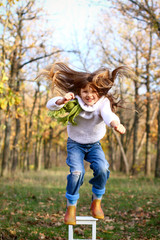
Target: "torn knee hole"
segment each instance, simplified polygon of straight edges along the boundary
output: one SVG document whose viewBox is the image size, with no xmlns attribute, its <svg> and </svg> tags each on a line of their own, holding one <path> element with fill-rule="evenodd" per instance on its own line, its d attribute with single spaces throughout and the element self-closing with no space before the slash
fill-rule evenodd
<svg viewBox="0 0 160 240">
<path fill-rule="evenodd" d="M 71 173 L 74 175 L 80 175 L 81 173 L 81 171 L 75 171 Z"/>
</svg>

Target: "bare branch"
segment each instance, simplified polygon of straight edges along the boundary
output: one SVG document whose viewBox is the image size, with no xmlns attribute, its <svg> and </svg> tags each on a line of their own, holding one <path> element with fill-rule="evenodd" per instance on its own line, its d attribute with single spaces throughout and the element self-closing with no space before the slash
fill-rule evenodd
<svg viewBox="0 0 160 240">
<path fill-rule="evenodd" d="M 33 58 L 24 63 L 19 66 L 19 69 L 23 68 L 24 66 L 32 62 L 39 61 L 37 60 L 43 59 L 47 57 L 49 57 L 55 54 L 62 52 L 66 52 L 77 53 L 77 51 L 73 50 L 68 51 L 62 50 L 58 50 L 49 54 L 45 54 L 45 55 L 35 58 Z"/>
</svg>

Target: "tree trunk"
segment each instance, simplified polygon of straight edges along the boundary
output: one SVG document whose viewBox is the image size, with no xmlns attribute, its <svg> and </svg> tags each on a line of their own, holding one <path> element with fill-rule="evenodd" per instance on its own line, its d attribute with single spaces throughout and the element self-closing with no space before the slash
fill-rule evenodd
<svg viewBox="0 0 160 240">
<path fill-rule="evenodd" d="M 147 107 L 146 122 L 146 145 L 145 160 L 145 175 L 149 176 L 151 172 L 151 168 L 150 155 L 150 122 L 149 124 L 150 118 L 150 97 L 147 97 Z"/>
<path fill-rule="evenodd" d="M 60 166 L 60 145 L 58 144 L 56 144 L 56 162 L 55 166 L 57 167 Z"/>
<path fill-rule="evenodd" d="M 150 100 L 151 102 L 150 97 L 150 64 L 152 49 L 152 29 L 151 27 L 150 34 L 150 41 L 148 57 L 147 59 L 146 70 L 147 77 L 146 78 L 147 99 L 146 110 L 147 108 L 146 117 L 146 144 L 145 161 L 145 175 L 149 176 L 151 172 L 151 167 L 150 150 Z"/>
<path fill-rule="evenodd" d="M 1 53 L 1 67 L 2 65 L 1 70 L 1 77 L 2 81 L 5 76 L 6 70 L 6 45 L 5 47 L 6 43 L 5 38 L 6 30 L 8 25 L 9 13 L 6 17 L 5 21 L 4 22 L 3 32 L 1 36 L 2 45 L 1 48 L 2 46 Z M 1 171 L 1 175 L 5 174 L 5 170 L 6 160 L 4 159 L 1 164 L 2 166 Z M 0 150 L 2 149 L 3 143 L 3 137 L 1 137 L 0 142 Z M 0 152 L 0 159 L 3 159 L 3 155 L 5 155 L 4 151 Z M 1 124 L 2 115 L 1 113 L 2 109 L 0 109 L 0 126 Z M 6 5 L 9 11 L 10 8 L 10 5 L 9 4 Z M 6 127 L 8 123 L 5 122 L 5 127 Z M 5 138 L 7 137 L 5 131 Z M 3 164 L 4 166 L 4 173 L 3 170 Z M 0 92 L 0 98 L 2 94 Z M 7 114 L 8 116 L 8 111 Z M 4 144 L 5 146 L 5 143 Z"/>
<path fill-rule="evenodd" d="M 13 172 L 15 171 L 18 164 L 18 156 L 19 158 L 18 153 L 18 149 L 17 145 L 19 137 L 20 131 L 20 119 L 18 118 L 16 118 L 16 126 L 15 137 L 13 143 L 13 149 L 12 153 L 13 151 L 12 160 L 12 164 L 11 171 Z"/>
<path fill-rule="evenodd" d="M 121 151 L 120 154 L 120 170 L 119 168 L 120 172 L 125 172 L 125 168 L 123 159 L 123 155 Z M 121 121 L 123 123 L 124 122 L 123 109 L 120 109 L 120 115 L 119 113 Z M 122 135 L 121 134 L 120 139 L 122 146 L 124 146 L 124 135 Z M 121 94 L 121 99 L 123 102 L 123 97 L 122 90 L 123 92 L 123 87 L 121 85 L 123 84 L 120 84 Z"/>
<path fill-rule="evenodd" d="M 11 126 L 11 120 L 9 114 L 9 103 L 7 106 L 7 110 L 5 124 L 5 129 L 4 144 L 2 155 L 1 171 L 1 176 L 2 176 L 6 175 L 7 171 L 8 160 L 10 152 L 10 147 L 9 149 L 10 142 Z"/>
<path fill-rule="evenodd" d="M 115 131 L 116 130 L 112 129 L 115 136 L 119 145 L 123 158 L 124 163 L 125 167 L 125 171 L 128 176 L 129 173 L 129 166 L 127 158 L 122 145 L 121 141 L 119 137 Z"/>
<path fill-rule="evenodd" d="M 19 138 L 20 130 L 20 126 L 21 124 L 19 116 L 17 118 L 16 116 L 15 122 L 16 120 L 16 124 L 15 135 L 13 143 L 13 147 L 12 164 L 11 171 L 13 172 L 15 171 L 18 164 L 18 148 L 17 146 Z M 20 90 L 20 82 L 21 81 L 17 80 L 16 92 L 18 93 Z M 17 105 L 15 105 L 15 110 L 17 113 Z M 17 79 L 18 77 L 18 71 L 17 73 Z"/>
<path fill-rule="evenodd" d="M 116 168 L 114 160 L 113 153 L 114 152 L 113 149 L 113 134 L 111 134 L 111 130 L 108 130 L 107 138 L 109 143 L 109 148 L 108 146 L 109 150 L 109 156 L 110 166 L 111 170 L 116 171 Z"/>
<path fill-rule="evenodd" d="M 16 76 L 15 79 L 15 87 L 16 93 L 19 93 L 20 91 L 21 79 L 20 81 L 19 74 L 19 67 L 21 63 L 22 55 L 23 38 L 22 37 L 22 14 L 23 16 L 22 12 L 19 12 L 18 16 L 17 33 L 17 37 L 15 40 L 16 44 L 15 56 L 14 71 Z M 18 118 L 15 119 L 16 123 L 15 135 L 13 143 L 13 151 L 12 166 L 11 171 L 13 172 L 15 171 L 18 164 L 18 152 L 17 145 L 19 137 L 20 131 L 20 127 L 21 123 L 18 115 Z M 15 110 L 17 113 L 17 105 L 15 105 Z M 20 40 L 17 40 L 18 39 Z"/>
<path fill-rule="evenodd" d="M 44 167 L 45 169 L 49 169 L 51 166 L 51 153 L 52 145 L 53 133 L 53 129 L 50 125 L 49 132 L 49 139 L 44 139 Z"/>
<path fill-rule="evenodd" d="M 136 80 L 134 81 L 135 87 L 135 110 L 134 121 L 133 138 L 133 158 L 131 170 L 132 175 L 134 175 L 136 171 L 135 167 L 136 165 L 136 163 L 138 159 L 137 151 L 138 145 L 138 132 L 139 120 L 138 111 L 137 113 L 138 105 L 139 98 L 138 91 L 138 84 Z M 137 69 L 138 67 L 138 62 L 136 68 Z M 138 75 L 137 71 L 136 74 L 137 75 Z M 138 57 L 137 55 L 136 60 Z"/>
<path fill-rule="evenodd" d="M 40 166 L 39 157 L 40 157 L 39 150 L 39 146 L 41 141 L 40 136 L 40 122 L 41 106 L 41 99 L 40 86 L 40 82 L 37 83 L 38 85 L 39 101 L 39 104 L 37 118 L 37 132 L 36 137 L 35 152 L 35 165 L 34 167 L 35 171 L 39 170 Z"/>
<path fill-rule="evenodd" d="M 120 172 L 125 172 L 125 168 L 124 164 L 122 150 L 120 153 Z M 120 96 L 122 103 L 124 99 L 123 100 L 123 96 L 124 90 L 123 83 L 120 79 L 120 94 L 121 98 Z M 123 113 L 124 115 L 123 109 L 120 109 L 120 113 L 119 114 L 121 122 L 122 124 L 124 121 L 124 117 Z M 120 138 L 122 146 L 124 146 L 124 135 L 121 135 Z"/>
<path fill-rule="evenodd" d="M 44 169 L 48 169 L 48 165 L 47 156 L 47 141 L 45 138 L 43 141 L 43 153 L 44 165 Z"/>
<path fill-rule="evenodd" d="M 36 138 L 35 149 L 35 155 L 34 168 L 35 171 L 39 170 L 39 162 L 38 149 L 38 141 Z"/>
<path fill-rule="evenodd" d="M 137 155 L 138 157 L 140 153 L 143 145 L 144 145 L 146 137 L 146 130 L 142 135 L 141 139 L 140 139 L 137 150 Z M 155 106 L 155 108 L 152 115 L 150 122 L 150 125 L 152 125 L 157 113 L 157 110 L 158 106 Z"/>
<path fill-rule="evenodd" d="M 119 168 L 120 172 L 125 172 L 125 168 L 123 159 L 123 155 L 121 151 L 120 160 L 120 170 Z M 124 144 L 124 135 L 119 136 L 121 137 L 121 141 L 123 147 Z"/>
<path fill-rule="evenodd" d="M 2 163 L 1 176 L 3 176 L 5 174 L 7 165 L 8 163 L 8 159 L 10 152 L 10 144 L 11 126 L 10 112 L 11 110 L 8 102 L 7 107 L 6 117 L 5 124 L 5 129 L 4 146 L 2 156 Z M 17 65 L 18 63 L 16 59 L 17 57 L 17 48 L 15 48 L 15 49 L 12 53 L 12 55 L 10 59 L 11 63 L 10 73 L 10 77 L 8 81 L 8 86 L 11 90 L 11 92 L 14 88 L 14 85 L 17 73 L 18 65 Z M 16 40 L 15 39 L 15 44 L 17 44 Z"/>
<path fill-rule="evenodd" d="M 50 125 L 50 131 L 49 140 L 48 153 L 48 167 L 50 168 L 52 164 L 51 161 L 51 153 L 52 145 L 53 133 L 53 129 Z"/>
<path fill-rule="evenodd" d="M 159 109 L 157 117 L 158 123 L 158 127 L 157 142 L 157 152 L 156 163 L 155 172 L 155 176 L 156 178 L 160 178 L 160 97 L 159 100 Z"/>
<path fill-rule="evenodd" d="M 27 168 L 29 171 L 29 151 L 28 153 L 29 149 L 29 145 L 31 141 L 32 135 L 32 119 L 36 104 L 37 100 L 38 92 L 40 90 L 36 89 L 34 96 L 34 100 L 31 111 L 29 119 L 29 126 L 27 125 L 27 121 L 25 118 L 25 138 L 24 151 L 23 166 L 23 170 L 24 172 Z M 25 112 L 25 96 L 23 93 L 23 108 Z"/>
</svg>

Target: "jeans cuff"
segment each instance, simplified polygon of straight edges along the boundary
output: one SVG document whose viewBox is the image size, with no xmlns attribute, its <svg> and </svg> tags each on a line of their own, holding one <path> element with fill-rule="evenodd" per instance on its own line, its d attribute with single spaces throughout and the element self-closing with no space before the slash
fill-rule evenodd
<svg viewBox="0 0 160 240">
<path fill-rule="evenodd" d="M 92 187 L 92 192 L 96 194 L 101 194 L 102 196 L 105 192 L 105 188 L 101 189 L 97 189 L 94 187 Z"/>
<path fill-rule="evenodd" d="M 79 194 L 74 195 L 68 194 L 67 191 L 65 197 L 69 200 L 78 200 L 79 198 Z"/>
</svg>

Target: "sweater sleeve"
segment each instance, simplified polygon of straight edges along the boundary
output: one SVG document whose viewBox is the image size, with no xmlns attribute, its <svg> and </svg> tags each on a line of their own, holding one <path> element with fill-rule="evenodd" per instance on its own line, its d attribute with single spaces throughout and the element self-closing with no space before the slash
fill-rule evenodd
<svg viewBox="0 0 160 240">
<path fill-rule="evenodd" d="M 64 105 L 65 104 L 58 105 L 57 106 L 56 101 L 63 98 L 61 97 L 55 97 L 51 99 L 47 102 L 46 107 L 50 110 L 57 110 L 61 109 Z"/>
<path fill-rule="evenodd" d="M 113 120 L 118 121 L 118 123 L 120 123 L 120 119 L 119 118 L 116 114 L 112 112 L 110 105 L 110 103 L 109 99 L 106 98 L 104 102 L 103 101 L 103 106 L 102 106 L 100 111 L 101 113 L 101 115 L 103 119 L 107 126 L 111 127 L 110 124 Z"/>
</svg>

